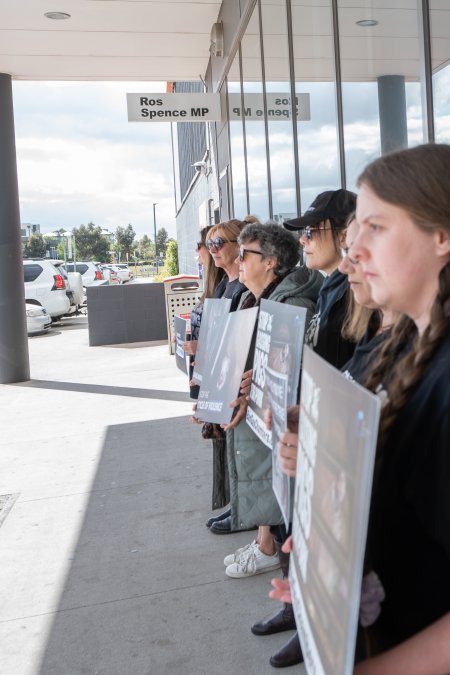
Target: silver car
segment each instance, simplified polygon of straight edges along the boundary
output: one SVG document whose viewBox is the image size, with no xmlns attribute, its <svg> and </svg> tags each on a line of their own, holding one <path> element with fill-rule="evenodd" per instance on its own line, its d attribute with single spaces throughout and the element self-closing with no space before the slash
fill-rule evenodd
<svg viewBox="0 0 450 675">
<path fill-rule="evenodd" d="M 32 304 L 26 303 L 26 310 L 27 332 L 29 336 L 46 332 L 51 328 L 52 322 L 51 317 L 43 307 Z"/>
</svg>

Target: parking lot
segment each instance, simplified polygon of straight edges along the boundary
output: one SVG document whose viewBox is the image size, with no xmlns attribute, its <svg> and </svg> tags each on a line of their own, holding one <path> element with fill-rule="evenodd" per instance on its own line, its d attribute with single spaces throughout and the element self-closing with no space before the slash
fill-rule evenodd
<svg viewBox="0 0 450 675">
<path fill-rule="evenodd" d="M 176 368 L 167 346 L 142 343 L 89 348 L 86 316 L 64 318 L 49 334 L 29 339 L 32 381 L 21 384 L 0 386 L 0 426 L 3 438 L 0 459 L 0 495 L 7 498 L 0 529 L 1 564 L 0 569 L 0 658 L 2 675 L 221 675 L 225 672 L 274 673 L 267 658 L 285 642 L 286 635 L 257 638 L 249 632 L 251 622 L 274 610 L 274 602 L 267 598 L 271 574 L 237 581 L 224 576 L 223 557 L 249 540 L 249 532 L 216 537 L 203 525 L 211 512 L 211 443 L 201 440 L 198 428 L 187 421 L 191 409 L 185 376 Z"/>
</svg>

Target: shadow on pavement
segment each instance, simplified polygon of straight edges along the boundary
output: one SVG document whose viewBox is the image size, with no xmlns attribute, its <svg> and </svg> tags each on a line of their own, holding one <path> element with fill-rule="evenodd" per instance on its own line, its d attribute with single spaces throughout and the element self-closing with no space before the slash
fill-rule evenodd
<svg viewBox="0 0 450 675">
<path fill-rule="evenodd" d="M 79 392 L 86 393 L 95 393 L 104 395 L 125 396 L 131 397 L 186 402 L 192 402 L 188 394 L 183 392 L 172 392 L 165 390 L 159 390 L 101 385 L 93 385 L 81 383 L 39 380 L 34 379 L 21 383 L 16 383 L 12 386 L 37 388 L 54 390 Z"/>
<path fill-rule="evenodd" d="M 211 455 L 206 444 L 199 441 L 199 433 L 183 418 L 116 425 L 107 428 L 95 479 L 84 512 L 84 518 L 50 630 L 38 673 L 44 675 L 220 675 L 227 672 L 262 673 L 270 671 L 267 660 L 271 647 L 268 637 L 261 656 L 261 641 L 251 635 L 248 625 L 260 613 L 257 600 L 266 598 L 268 582 L 257 578 L 235 583 L 224 575 L 222 559 L 230 546 L 242 545 L 242 539 L 227 541 L 213 536 L 204 525 L 211 485 Z"/>
</svg>

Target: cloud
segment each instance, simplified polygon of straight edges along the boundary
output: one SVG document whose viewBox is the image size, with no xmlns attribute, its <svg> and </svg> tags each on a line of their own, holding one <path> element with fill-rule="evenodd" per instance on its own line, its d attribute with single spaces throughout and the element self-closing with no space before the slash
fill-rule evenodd
<svg viewBox="0 0 450 675">
<path fill-rule="evenodd" d="M 14 82 L 14 103 L 21 220 L 40 224 L 43 232 L 53 230 L 56 226 L 71 229 L 89 221 L 113 230 L 119 225 L 132 224 L 138 236 L 153 233 L 153 202 L 157 202 L 157 228 L 165 227 L 171 236 L 176 236 L 170 125 L 166 123 L 152 124 L 129 123 L 127 119 L 126 92 L 156 92 L 165 90 L 165 83 L 33 82 Z"/>
</svg>

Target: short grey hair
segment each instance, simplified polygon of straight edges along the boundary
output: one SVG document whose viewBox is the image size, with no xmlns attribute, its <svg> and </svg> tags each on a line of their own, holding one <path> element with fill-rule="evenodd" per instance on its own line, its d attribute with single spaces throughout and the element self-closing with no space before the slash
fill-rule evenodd
<svg viewBox="0 0 450 675">
<path fill-rule="evenodd" d="M 239 245 L 257 241 L 259 244 L 263 259 L 273 257 L 277 260 L 274 272 L 277 277 L 283 277 L 295 268 L 300 258 L 300 248 L 298 240 L 288 231 L 276 223 L 269 222 L 265 224 L 253 223 L 246 225 L 240 234 L 238 240 Z"/>
</svg>

